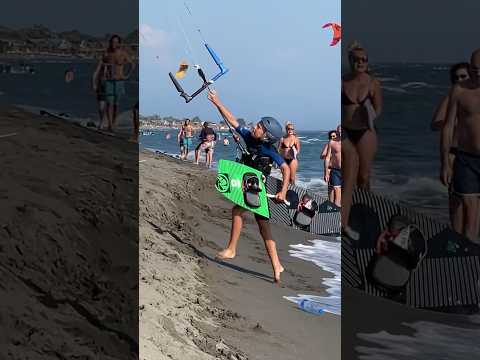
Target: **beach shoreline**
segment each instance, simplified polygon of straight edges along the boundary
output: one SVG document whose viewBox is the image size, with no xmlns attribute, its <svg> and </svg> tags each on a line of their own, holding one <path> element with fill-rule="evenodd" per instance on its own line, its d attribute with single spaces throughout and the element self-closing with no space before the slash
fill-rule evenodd
<svg viewBox="0 0 480 360">
<path fill-rule="evenodd" d="M 280 286 L 273 283 L 271 266 L 252 216 L 247 216 L 236 259 L 228 262 L 215 261 L 214 256 L 226 243 L 229 234 L 231 204 L 214 190 L 215 174 L 193 164 L 162 155 L 143 151 L 140 155 L 140 349 L 144 360 L 162 358 L 179 359 L 191 358 L 206 359 L 340 359 L 340 316 L 328 313 L 318 316 L 304 312 L 283 297 L 304 294 L 327 296 L 324 280 L 335 276 L 312 263 L 289 255 L 290 245 L 308 242 L 312 235 L 279 226 L 271 226 L 281 261 L 286 269 Z"/>
</svg>

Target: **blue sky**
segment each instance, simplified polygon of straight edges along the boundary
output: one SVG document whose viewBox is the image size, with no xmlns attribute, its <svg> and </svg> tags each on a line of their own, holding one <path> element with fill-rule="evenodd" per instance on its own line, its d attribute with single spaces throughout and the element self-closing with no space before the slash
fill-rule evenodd
<svg viewBox="0 0 480 360">
<path fill-rule="evenodd" d="M 282 122 L 289 120 L 294 122 L 300 130 L 326 130 L 335 128 L 340 121 L 340 85 L 341 43 L 334 47 L 329 46 L 332 35 L 331 29 L 322 29 L 323 24 L 329 22 L 340 22 L 340 1 L 333 0 L 325 1 L 305 0 L 301 1 L 245 0 L 241 1 L 197 0 L 186 1 L 194 16 L 189 15 L 182 0 L 140 0 L 140 110 L 143 115 L 158 114 L 162 116 L 191 117 L 198 115 L 203 119 L 218 122 L 219 118 L 216 111 L 206 98 L 206 91 L 187 105 L 179 96 L 168 77 L 168 71 L 175 72 L 181 60 L 186 60 L 191 65 L 194 61 L 201 64 L 209 78 L 218 72 L 215 65 L 203 46 L 201 38 L 195 29 L 200 28 L 205 38 L 221 57 L 230 72 L 218 80 L 214 86 L 223 102 L 235 116 L 254 121 L 265 115 L 274 116 Z M 182 83 L 185 90 L 190 93 L 201 85 L 200 79 L 191 67 Z"/>
</svg>

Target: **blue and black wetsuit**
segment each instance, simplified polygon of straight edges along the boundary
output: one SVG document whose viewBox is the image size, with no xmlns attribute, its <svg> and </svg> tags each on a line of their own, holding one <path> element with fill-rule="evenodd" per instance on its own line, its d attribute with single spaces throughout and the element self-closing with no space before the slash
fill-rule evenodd
<svg viewBox="0 0 480 360">
<path fill-rule="evenodd" d="M 263 158 L 267 158 L 272 162 L 276 163 L 278 167 L 282 166 L 285 162 L 283 158 L 278 152 L 276 148 L 273 145 L 264 143 L 253 137 L 251 131 L 247 128 L 239 126 L 235 129 L 245 142 L 248 151 L 252 153 L 258 159 Z M 268 169 L 263 168 L 260 166 L 258 166 L 262 164 L 255 164 L 255 160 L 247 159 L 246 165 L 253 167 L 257 169 L 266 175 L 270 174 L 269 173 Z"/>
<path fill-rule="evenodd" d="M 251 154 L 251 156 L 244 156 L 241 162 L 262 172 L 266 177 L 270 173 L 272 161 L 280 167 L 286 162 L 274 146 L 270 144 L 266 144 L 253 137 L 251 132 L 248 128 L 240 127 L 240 126 L 235 129 L 243 139 L 248 150 Z M 257 220 L 269 220 L 267 218 L 257 214 L 253 214 Z"/>
</svg>

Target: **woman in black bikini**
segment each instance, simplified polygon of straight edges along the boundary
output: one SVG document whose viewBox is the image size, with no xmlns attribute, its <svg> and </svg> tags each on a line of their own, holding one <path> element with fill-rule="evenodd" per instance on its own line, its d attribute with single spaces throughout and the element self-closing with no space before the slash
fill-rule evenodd
<svg viewBox="0 0 480 360">
<path fill-rule="evenodd" d="M 358 156 L 358 167 L 357 186 L 364 188 L 369 189 L 370 185 L 370 177 L 372 165 L 377 149 L 377 136 L 373 120 L 381 114 L 383 105 L 382 92 L 379 81 L 371 76 L 368 72 L 368 59 L 366 51 L 357 44 L 351 46 L 348 54 L 351 72 L 342 77 L 342 91 L 341 95 L 342 111 L 342 128 L 346 135 L 353 145 Z"/>
<path fill-rule="evenodd" d="M 292 123 L 287 122 L 285 129 L 286 129 L 286 134 L 279 142 L 279 146 L 278 150 L 280 154 L 285 160 L 290 169 L 290 183 L 295 184 L 296 173 L 298 168 L 298 161 L 297 157 L 300 151 L 300 141 L 296 135 L 294 127 Z"/>
</svg>

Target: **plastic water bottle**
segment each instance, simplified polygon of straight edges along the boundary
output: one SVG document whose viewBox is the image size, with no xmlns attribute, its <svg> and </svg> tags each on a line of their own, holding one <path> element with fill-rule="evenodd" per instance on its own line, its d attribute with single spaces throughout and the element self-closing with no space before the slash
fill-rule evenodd
<svg viewBox="0 0 480 360">
<path fill-rule="evenodd" d="M 312 313 L 318 315 L 322 315 L 325 311 L 321 308 L 319 303 L 310 300 L 304 299 L 299 303 L 298 307 L 307 312 Z"/>
</svg>

